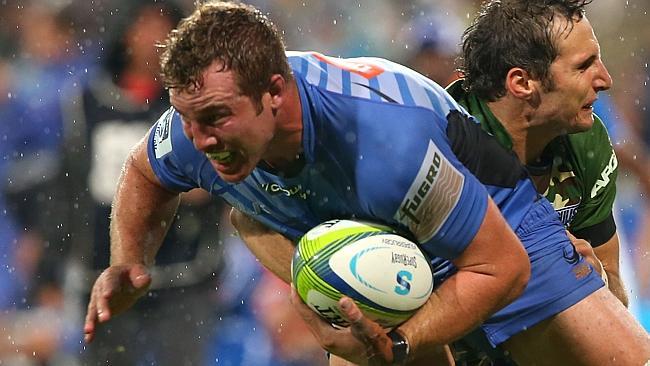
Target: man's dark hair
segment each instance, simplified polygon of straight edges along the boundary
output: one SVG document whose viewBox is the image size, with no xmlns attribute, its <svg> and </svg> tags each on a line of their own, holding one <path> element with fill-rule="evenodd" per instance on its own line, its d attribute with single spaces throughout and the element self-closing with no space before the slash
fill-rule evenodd
<svg viewBox="0 0 650 366">
<path fill-rule="evenodd" d="M 549 70 L 551 64 L 558 54 L 558 38 L 567 31 L 572 29 L 573 21 L 584 18 L 584 7 L 593 0 L 493 0 L 483 4 L 479 13 L 471 25 L 463 34 L 461 64 L 460 71 L 465 79 L 463 83 L 465 89 L 488 101 L 494 101 L 506 94 L 505 79 L 509 70 L 514 67 L 520 67 L 525 70 L 534 78 L 542 81 L 542 85 L 549 90 L 554 87 Z M 557 19 L 566 20 L 566 26 L 558 31 L 554 26 Z"/>
<path fill-rule="evenodd" d="M 161 71 L 163 83 L 166 87 L 184 89 L 201 86 L 203 82 L 201 75 L 203 71 L 215 61 L 223 62 L 223 70 L 233 70 L 241 93 L 251 97 L 255 103 L 259 102 L 264 92 L 268 90 L 271 75 L 278 74 L 291 79 L 291 73 L 285 53 L 285 47 L 277 29 L 269 19 L 258 10 L 249 5 L 224 2 L 207 2 L 198 5 L 196 10 L 188 17 L 182 20 L 161 46 L 164 50 L 161 56 Z"/>
</svg>

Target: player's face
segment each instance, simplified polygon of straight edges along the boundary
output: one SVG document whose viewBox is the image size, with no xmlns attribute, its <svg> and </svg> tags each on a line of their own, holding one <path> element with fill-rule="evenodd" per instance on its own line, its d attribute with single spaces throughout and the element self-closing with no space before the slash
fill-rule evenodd
<svg viewBox="0 0 650 366">
<path fill-rule="evenodd" d="M 584 18 L 577 22 L 573 22 L 573 27 L 568 34 L 566 29 L 557 39 L 559 54 L 550 67 L 550 76 L 553 82 L 553 87 L 540 93 L 541 101 L 539 112 L 550 122 L 554 124 L 564 133 L 573 133 L 589 130 L 593 124 L 593 104 L 597 98 L 597 92 L 611 88 L 612 80 L 600 57 L 600 47 L 588 20 Z M 562 27 L 566 26 L 565 22 L 556 25 L 556 31 Z"/>
<path fill-rule="evenodd" d="M 241 94 L 234 73 L 230 71 L 221 71 L 221 64 L 215 63 L 203 71 L 203 86 L 197 90 L 170 90 L 170 102 L 182 116 L 184 133 L 193 143 L 196 149 L 204 153 L 221 178 L 228 182 L 239 182 L 246 178 L 261 160 L 275 133 L 275 121 L 269 105 L 270 101 L 270 93 L 265 93 L 261 98 L 262 109 L 261 114 L 250 97 Z"/>
</svg>

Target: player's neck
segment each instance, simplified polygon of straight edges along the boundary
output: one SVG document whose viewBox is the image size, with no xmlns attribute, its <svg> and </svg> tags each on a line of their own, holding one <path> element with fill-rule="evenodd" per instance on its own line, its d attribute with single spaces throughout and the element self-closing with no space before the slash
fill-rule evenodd
<svg viewBox="0 0 650 366">
<path fill-rule="evenodd" d="M 514 100 L 506 96 L 494 102 L 489 102 L 488 106 L 494 115 L 504 127 L 510 136 L 513 144 L 513 150 L 517 155 L 522 163 L 527 164 L 534 163 L 541 155 L 544 149 L 550 141 L 558 136 L 542 122 L 538 121 L 534 118 L 534 110 L 530 108 L 519 100 Z"/>
<path fill-rule="evenodd" d="M 279 171 L 290 170 L 295 170 L 294 163 L 298 161 L 302 162 L 301 155 L 303 151 L 302 142 L 302 133 L 303 129 L 301 104 L 297 86 L 293 79 L 287 83 L 286 95 L 283 96 L 284 100 L 281 107 L 273 111 L 276 119 L 276 133 L 267 150 L 263 158 L 266 164 L 274 168 Z"/>
</svg>

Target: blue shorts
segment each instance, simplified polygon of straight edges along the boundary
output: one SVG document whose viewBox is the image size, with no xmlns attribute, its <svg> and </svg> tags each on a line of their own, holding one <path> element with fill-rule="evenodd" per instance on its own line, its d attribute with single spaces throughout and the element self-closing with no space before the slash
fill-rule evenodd
<svg viewBox="0 0 650 366">
<path fill-rule="evenodd" d="M 604 285 L 602 278 L 576 251 L 567 236 L 564 228 L 552 206 L 545 199 L 541 199 L 533 206 L 515 232 L 525 247 L 531 262 L 531 277 L 522 295 L 510 304 L 496 313 L 481 326 L 492 346 L 496 346 L 516 334 L 533 326 L 541 321 L 569 308 Z"/>
<path fill-rule="evenodd" d="M 531 264 L 531 277 L 522 295 L 507 306 L 497 312 L 480 327 L 493 347 L 504 342 L 512 336 L 572 306 L 604 285 L 602 278 L 576 251 L 567 236 L 563 226 L 549 202 L 541 198 L 528 212 L 515 232 L 527 251 Z M 432 261 L 435 283 L 439 283 L 456 271 L 449 261 Z"/>
</svg>

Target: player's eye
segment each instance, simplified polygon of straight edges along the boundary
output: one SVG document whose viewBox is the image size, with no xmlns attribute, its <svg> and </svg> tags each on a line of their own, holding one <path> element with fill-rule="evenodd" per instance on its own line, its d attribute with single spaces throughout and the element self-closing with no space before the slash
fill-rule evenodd
<svg viewBox="0 0 650 366">
<path fill-rule="evenodd" d="M 198 120 L 198 122 L 205 125 L 216 126 L 222 124 L 227 119 L 228 115 L 224 114 L 219 114 L 221 115 L 217 115 L 207 116 L 202 118 Z"/>
<path fill-rule="evenodd" d="M 214 126 L 222 124 L 228 117 L 232 115 L 230 108 L 214 108 L 208 110 L 197 117 L 197 122 L 205 125 Z"/>
<path fill-rule="evenodd" d="M 596 60 L 596 56 L 592 56 L 580 64 L 578 66 L 578 70 L 579 70 L 583 71 L 588 69 L 594 62 Z"/>
</svg>

